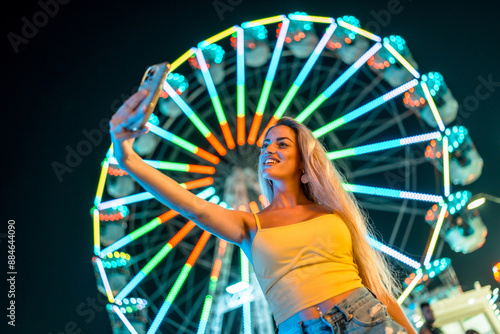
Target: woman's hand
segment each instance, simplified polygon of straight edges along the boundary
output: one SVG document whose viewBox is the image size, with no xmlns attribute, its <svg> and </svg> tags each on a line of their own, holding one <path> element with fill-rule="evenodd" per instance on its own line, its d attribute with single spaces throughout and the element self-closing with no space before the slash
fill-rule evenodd
<svg viewBox="0 0 500 334">
<path fill-rule="evenodd" d="M 149 92 L 146 90 L 140 90 L 134 94 L 123 103 L 110 120 L 110 133 L 113 144 L 114 155 L 117 161 L 121 161 L 129 155 L 134 153 L 132 146 L 134 139 L 148 132 L 147 127 L 139 128 L 146 112 L 146 107 L 139 108 L 142 101 L 148 96 Z"/>
</svg>

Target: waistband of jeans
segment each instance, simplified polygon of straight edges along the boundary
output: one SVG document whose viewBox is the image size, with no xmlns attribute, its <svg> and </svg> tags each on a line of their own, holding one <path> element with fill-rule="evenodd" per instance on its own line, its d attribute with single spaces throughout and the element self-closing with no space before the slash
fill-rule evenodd
<svg viewBox="0 0 500 334">
<path fill-rule="evenodd" d="M 350 315 L 357 309 L 372 299 L 376 298 L 375 294 L 365 287 L 362 287 L 357 289 L 347 297 L 339 303 L 334 306 L 330 309 L 325 312 L 323 316 L 328 316 L 332 322 L 334 322 L 345 316 L 348 319 L 350 319 Z"/>
</svg>

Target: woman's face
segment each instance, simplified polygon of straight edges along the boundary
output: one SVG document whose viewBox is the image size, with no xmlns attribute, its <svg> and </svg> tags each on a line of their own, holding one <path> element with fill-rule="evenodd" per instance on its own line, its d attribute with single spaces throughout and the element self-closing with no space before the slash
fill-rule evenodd
<svg viewBox="0 0 500 334">
<path fill-rule="evenodd" d="M 279 125 L 272 128 L 268 133 L 263 143 L 259 164 L 263 177 L 272 180 L 281 180 L 298 177 L 302 174 L 300 170 L 301 168 L 301 161 L 298 144 L 296 138 L 295 132 L 287 126 L 283 125 Z"/>
</svg>

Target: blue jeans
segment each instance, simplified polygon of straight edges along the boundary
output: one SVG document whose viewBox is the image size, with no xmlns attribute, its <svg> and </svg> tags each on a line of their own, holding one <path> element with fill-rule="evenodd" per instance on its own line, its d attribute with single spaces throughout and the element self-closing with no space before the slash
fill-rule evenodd
<svg viewBox="0 0 500 334">
<path fill-rule="evenodd" d="M 381 303 L 371 291 L 366 288 L 359 288 L 338 304 L 321 314 L 321 318 L 303 321 L 287 327 L 280 326 L 278 334 L 308 334 L 313 333 L 317 334 L 346 333 L 352 334 L 363 333 L 379 334 L 386 333 L 399 334 L 408 333 L 405 329 L 391 318 L 387 311 L 386 307 Z"/>
</svg>

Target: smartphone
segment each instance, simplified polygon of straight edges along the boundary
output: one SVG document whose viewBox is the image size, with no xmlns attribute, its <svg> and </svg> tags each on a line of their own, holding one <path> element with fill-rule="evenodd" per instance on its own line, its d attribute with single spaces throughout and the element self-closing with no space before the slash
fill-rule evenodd
<svg viewBox="0 0 500 334">
<path fill-rule="evenodd" d="M 155 108 L 158 101 L 163 84 L 165 80 L 170 69 L 170 64 L 166 62 L 150 66 L 145 72 L 142 79 L 140 86 L 138 90 L 146 89 L 149 91 L 149 95 L 144 99 L 138 107 L 138 111 L 146 105 L 146 111 L 143 119 L 140 126 L 130 130 L 134 131 L 143 128 L 149 119 Z"/>
</svg>

